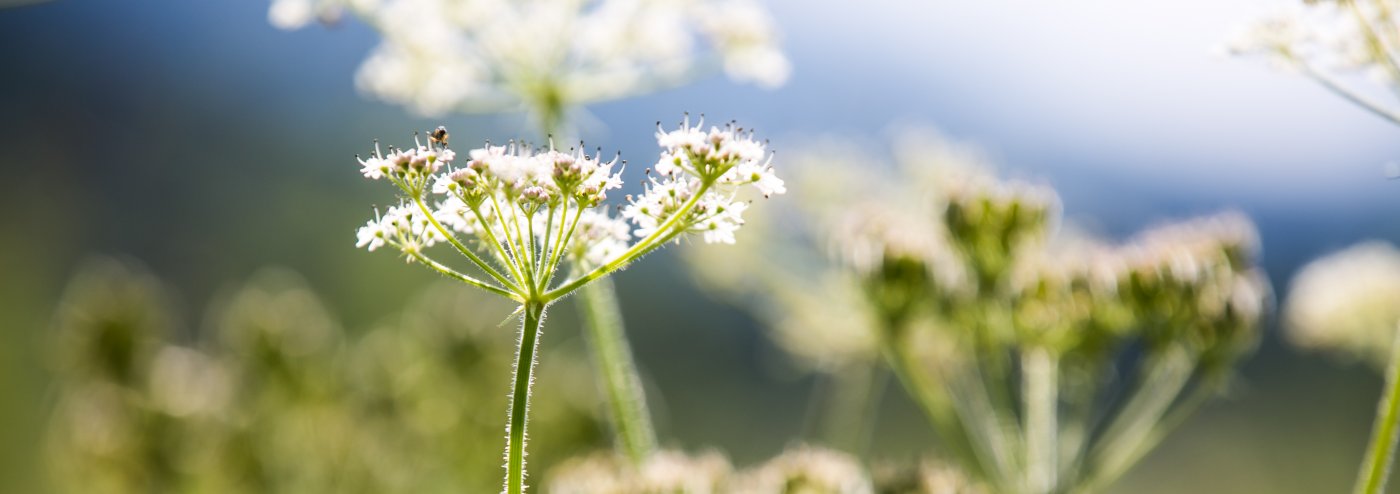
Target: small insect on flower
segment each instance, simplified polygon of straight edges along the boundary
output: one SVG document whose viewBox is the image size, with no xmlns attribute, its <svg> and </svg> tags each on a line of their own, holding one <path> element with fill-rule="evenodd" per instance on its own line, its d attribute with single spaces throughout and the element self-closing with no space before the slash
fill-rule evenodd
<svg viewBox="0 0 1400 494">
<path fill-rule="evenodd" d="M 429 139 L 431 144 L 438 144 L 444 147 L 448 147 L 449 134 L 444 126 L 439 126 L 429 134 Z"/>
</svg>

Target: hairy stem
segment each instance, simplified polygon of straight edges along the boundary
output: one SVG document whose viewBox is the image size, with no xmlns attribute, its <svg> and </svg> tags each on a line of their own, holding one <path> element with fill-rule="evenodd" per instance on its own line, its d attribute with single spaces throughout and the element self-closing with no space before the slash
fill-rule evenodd
<svg viewBox="0 0 1400 494">
<path fill-rule="evenodd" d="M 582 316 L 600 385 L 606 396 L 617 447 L 624 452 L 634 464 L 639 465 L 656 449 L 656 438 L 647 407 L 645 397 L 625 334 L 625 330 L 613 285 L 610 280 L 604 279 L 581 288 L 577 302 Z"/>
<path fill-rule="evenodd" d="M 1400 421 L 1400 337 L 1396 337 L 1393 344 L 1386 378 L 1385 393 L 1379 403 L 1371 439 L 1361 469 L 1354 492 L 1358 494 L 1377 494 L 1383 492 L 1393 459 L 1397 432 L 1397 421 Z"/>
<path fill-rule="evenodd" d="M 522 326 L 513 379 L 512 403 L 508 413 L 505 492 L 509 494 L 522 494 L 525 489 L 526 466 L 525 453 L 529 405 L 538 340 L 545 310 L 545 304 L 533 301 L 528 301 L 523 305 Z"/>
</svg>

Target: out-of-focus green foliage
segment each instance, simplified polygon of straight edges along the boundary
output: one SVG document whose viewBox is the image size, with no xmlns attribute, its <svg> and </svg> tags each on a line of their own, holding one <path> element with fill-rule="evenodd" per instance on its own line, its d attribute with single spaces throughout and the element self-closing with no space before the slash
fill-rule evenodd
<svg viewBox="0 0 1400 494">
<path fill-rule="evenodd" d="M 434 286 L 392 320 L 356 338 L 346 334 L 299 277 L 287 271 L 263 270 L 210 311 L 199 337 L 175 329 L 163 284 L 134 265 L 111 260 L 92 261 L 72 280 L 57 313 L 54 337 L 58 398 L 47 436 L 46 456 L 55 488 L 64 492 L 489 492 L 499 487 L 501 413 L 506 407 L 505 386 L 515 345 L 513 329 L 498 319 L 510 309 L 452 285 Z M 534 460 L 544 464 L 601 442 L 592 384 L 576 352 L 560 349 L 541 364 L 541 394 L 532 428 L 541 446 Z"/>
<path fill-rule="evenodd" d="M 771 320 L 778 343 L 838 383 L 882 359 L 926 414 L 943 441 L 940 449 L 1001 492 L 1098 491 L 1110 484 L 1227 382 L 1238 361 L 1256 345 L 1260 320 L 1269 304 L 1270 290 L 1253 258 L 1258 245 L 1252 224 L 1243 216 L 1228 214 L 1151 229 L 1118 246 L 1071 233 L 1059 235 L 1059 199 L 1050 188 L 1000 179 L 984 169 L 977 153 L 930 135 L 912 134 L 895 151 L 903 168 L 897 175 L 871 161 L 869 151 L 826 150 L 797 160 L 804 165 L 793 189 L 803 204 L 754 241 L 760 247 L 746 254 L 690 252 L 697 274 Z M 866 382 L 828 403 L 828 414 L 851 418 L 849 400 L 872 400 Z M 827 312 L 837 306 L 858 317 L 802 317 Z M 824 436 L 824 440 L 858 452 L 859 444 Z M 716 255 L 731 268 L 715 271 Z"/>
</svg>

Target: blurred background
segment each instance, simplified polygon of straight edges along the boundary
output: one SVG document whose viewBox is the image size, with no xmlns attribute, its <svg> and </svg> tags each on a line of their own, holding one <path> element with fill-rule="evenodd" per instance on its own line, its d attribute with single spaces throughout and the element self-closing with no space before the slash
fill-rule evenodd
<svg viewBox="0 0 1400 494">
<path fill-rule="evenodd" d="M 281 32 L 268 24 L 265 2 L 58 0 L 0 9 L 0 239 L 0 492 L 43 492 L 39 452 L 46 419 L 54 406 L 52 320 L 62 289 L 83 260 L 98 253 L 138 260 L 171 287 L 177 327 L 191 339 L 202 329 L 205 307 L 267 265 L 293 269 L 321 296 L 329 316 L 354 335 L 395 316 L 437 278 L 390 255 L 368 255 L 354 248 L 353 231 L 388 194 L 359 176 L 353 156 L 376 138 L 398 143 L 412 130 L 448 125 L 456 144 L 531 134 L 528 121 L 512 116 L 421 118 L 357 94 L 351 77 L 377 36 L 351 19 L 328 28 Z M 869 142 L 873 157 L 884 158 L 890 132 L 908 125 L 935 125 L 953 138 L 978 144 L 1013 176 L 1039 178 L 1059 189 L 1067 219 L 1116 237 L 1160 221 L 1233 207 L 1250 215 L 1261 229 L 1264 265 L 1281 299 L 1295 270 L 1309 260 L 1367 238 L 1400 242 L 1400 182 L 1385 180 L 1387 165 L 1400 159 L 1396 128 L 1296 77 L 1213 54 L 1235 25 L 1284 2 L 973 2 L 805 2 L 782 0 L 769 3 L 795 70 L 787 86 L 771 91 L 729 83 L 718 75 L 684 87 L 586 108 L 579 131 L 590 143 L 642 163 L 654 156 L 654 125 L 690 111 L 755 127 L 779 153 L 835 138 Z M 1382 380 L 1365 366 L 1297 352 L 1270 331 L 1230 396 L 1207 406 L 1118 485 L 1115 492 L 1337 492 L 1353 481 Z M 666 445 L 694 449 L 717 446 L 741 466 L 774 455 L 800 435 L 813 381 L 789 366 L 749 316 L 699 292 L 673 253 L 662 253 L 615 277 L 634 347 Z M 899 392 L 887 393 L 873 448 L 895 456 L 915 456 L 931 436 L 916 410 Z M 565 347 L 579 337 L 564 306 L 546 343 Z"/>
</svg>

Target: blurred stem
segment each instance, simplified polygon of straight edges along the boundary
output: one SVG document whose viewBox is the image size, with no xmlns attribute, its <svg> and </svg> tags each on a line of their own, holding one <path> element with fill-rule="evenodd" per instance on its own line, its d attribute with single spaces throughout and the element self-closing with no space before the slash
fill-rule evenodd
<svg viewBox="0 0 1400 494">
<path fill-rule="evenodd" d="M 980 352 L 975 359 L 979 361 L 967 366 L 967 372 L 952 376 L 947 384 L 955 398 L 952 402 L 961 422 L 973 440 L 973 445 L 980 448 L 985 456 L 991 459 L 994 473 L 1003 490 L 1011 491 L 1023 477 L 1017 473 L 1017 459 L 1012 452 L 1021 448 L 1012 441 L 1021 439 L 1019 422 L 1012 420 L 1006 420 L 992 401 L 990 388 L 1005 381 L 991 381 L 981 369 L 980 363 L 984 355 Z"/>
<path fill-rule="evenodd" d="M 505 490 L 507 494 L 522 494 L 525 488 L 524 481 L 526 475 L 525 462 L 525 451 L 526 433 L 529 404 L 539 334 L 545 311 L 545 304 L 534 301 L 527 301 L 523 306 L 522 327 L 513 378 L 512 404 L 508 412 L 509 422 L 507 430 L 507 473 Z"/>
<path fill-rule="evenodd" d="M 1364 13 L 1354 0 L 1341 2 L 1348 5 L 1370 49 L 1384 67 L 1390 77 L 1394 80 L 1400 80 L 1400 68 L 1397 68 L 1394 55 L 1386 42 L 1375 30 Z M 1382 20 L 1388 16 L 1385 11 L 1381 11 Z M 1382 6 L 1386 2 L 1376 2 L 1377 6 Z"/>
<path fill-rule="evenodd" d="M 640 465 L 656 448 L 656 438 L 647 407 L 645 397 L 627 340 L 614 287 L 610 280 L 603 279 L 580 288 L 577 301 L 588 336 L 588 341 L 601 386 L 606 395 L 617 446 L 627 455 L 634 465 Z"/>
<path fill-rule="evenodd" d="M 821 427 L 822 438 L 833 446 L 859 456 L 863 456 L 869 444 L 879 410 L 879 405 L 889 376 L 881 367 L 870 361 L 862 360 L 843 366 L 840 370 L 829 375 L 832 385 L 831 391 L 828 395 Z"/>
<path fill-rule="evenodd" d="M 947 393 L 950 388 L 921 372 L 913 358 L 904 348 L 903 330 L 895 325 L 887 325 L 880 338 L 881 351 L 896 379 L 924 413 L 934 430 L 952 453 L 959 457 L 972 474 L 997 483 L 995 464 L 972 439 L 966 429 L 960 426 L 953 401 Z"/>
<path fill-rule="evenodd" d="M 1058 463 L 1057 457 L 1058 447 L 1057 433 L 1058 429 L 1057 411 L 1058 403 L 1058 359 L 1049 349 L 1034 346 L 1022 354 L 1022 383 L 1023 387 L 1026 469 L 1028 493 L 1050 493 L 1057 484 Z"/>
<path fill-rule="evenodd" d="M 1372 435 L 1354 492 L 1358 494 L 1377 494 L 1383 492 L 1393 458 L 1396 441 L 1397 423 L 1400 419 L 1400 334 L 1393 341 L 1386 378 L 1385 393 L 1379 403 Z"/>
<path fill-rule="evenodd" d="M 1152 442 L 1162 429 L 1163 417 L 1189 381 L 1195 369 L 1195 363 L 1190 351 L 1178 345 L 1171 345 L 1147 362 L 1143 382 L 1132 394 L 1094 447 L 1088 465 L 1089 470 L 1079 482 L 1076 492 L 1090 493 L 1099 491 L 1118 479 L 1145 453 L 1143 446 Z"/>
<path fill-rule="evenodd" d="M 1309 77 L 1320 83 L 1323 87 L 1382 118 L 1396 124 L 1400 124 L 1400 115 L 1390 110 L 1383 105 L 1344 86 L 1339 82 L 1306 64 L 1301 61 L 1296 61 L 1300 70 Z"/>
</svg>

